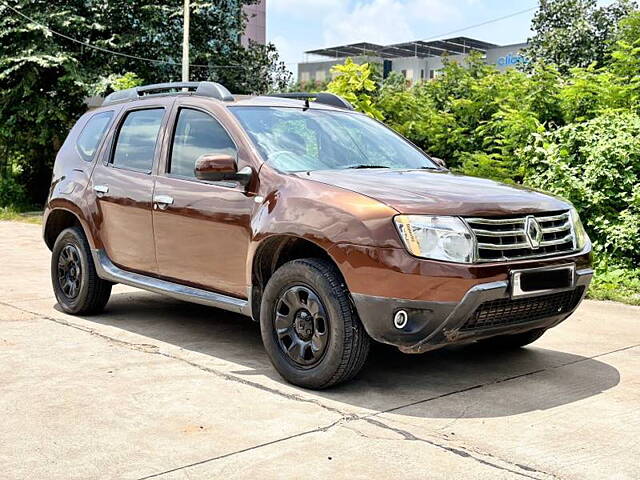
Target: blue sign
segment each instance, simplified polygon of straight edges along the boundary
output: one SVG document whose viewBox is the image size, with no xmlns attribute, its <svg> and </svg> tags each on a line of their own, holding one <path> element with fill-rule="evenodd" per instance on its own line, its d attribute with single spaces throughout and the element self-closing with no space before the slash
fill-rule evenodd
<svg viewBox="0 0 640 480">
<path fill-rule="evenodd" d="M 525 64 L 530 62 L 530 59 L 524 56 L 519 53 L 509 53 L 505 56 L 499 57 L 497 60 L 497 65 L 505 67 L 517 65 L 523 63 Z"/>
</svg>

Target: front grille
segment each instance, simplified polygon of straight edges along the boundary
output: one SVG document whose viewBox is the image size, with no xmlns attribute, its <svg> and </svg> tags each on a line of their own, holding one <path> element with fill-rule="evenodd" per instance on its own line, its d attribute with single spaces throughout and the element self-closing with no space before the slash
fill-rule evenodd
<svg viewBox="0 0 640 480">
<path fill-rule="evenodd" d="M 577 306 L 584 289 L 581 287 L 575 290 L 561 292 L 528 298 L 515 299 L 505 298 L 486 302 L 480 305 L 460 330 L 464 331 L 477 330 L 495 327 L 524 323 L 558 315 L 570 311 Z"/>
<path fill-rule="evenodd" d="M 477 242 L 477 261 L 482 262 L 503 261 L 551 256 L 570 252 L 575 250 L 575 238 L 569 211 L 558 214 L 542 214 L 532 215 L 537 221 L 542 232 L 540 244 L 537 248 L 533 247 L 525 231 L 527 217 L 520 216 L 509 218 L 464 218 L 475 235 Z"/>
</svg>

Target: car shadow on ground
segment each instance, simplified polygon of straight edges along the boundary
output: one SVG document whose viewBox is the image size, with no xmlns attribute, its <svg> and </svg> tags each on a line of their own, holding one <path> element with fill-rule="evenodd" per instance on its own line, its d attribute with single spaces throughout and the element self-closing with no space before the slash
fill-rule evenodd
<svg viewBox="0 0 640 480">
<path fill-rule="evenodd" d="M 304 393 L 359 407 L 379 411 L 394 411 L 405 415 L 433 418 L 484 418 L 509 416 L 537 410 L 545 410 L 591 397 L 617 385 L 621 379 L 617 369 L 599 360 L 534 346 L 510 352 L 483 351 L 472 346 L 452 347 L 419 355 L 405 355 L 392 347 L 375 344 L 363 371 L 351 382 L 325 391 Z M 272 367 L 263 348 L 258 324 L 245 317 L 216 309 L 183 302 L 145 292 L 113 294 L 103 314 L 84 318 L 89 321 L 118 328 L 239 365 L 233 374 L 250 381 L 259 381 L 255 376 L 263 375 L 281 383 L 286 383 Z M 403 411 L 395 411 L 403 405 Z"/>
</svg>

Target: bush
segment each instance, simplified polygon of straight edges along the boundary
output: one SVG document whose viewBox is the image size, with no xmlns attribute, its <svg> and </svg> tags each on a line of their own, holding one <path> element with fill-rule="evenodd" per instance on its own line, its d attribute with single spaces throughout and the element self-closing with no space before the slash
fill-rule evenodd
<svg viewBox="0 0 640 480">
<path fill-rule="evenodd" d="M 112 74 L 106 77 L 102 77 L 90 88 L 90 92 L 95 95 L 101 95 L 105 96 L 109 93 L 139 86 L 143 84 L 143 80 L 134 73 L 132 72 L 128 72 L 122 75 Z"/>
<path fill-rule="evenodd" d="M 429 153 L 446 160 L 452 171 L 526 185 L 559 195 L 575 203 L 593 243 L 598 273 L 591 293 L 594 297 L 640 302 L 635 300 L 640 293 L 640 85 L 639 39 L 633 37 L 640 29 L 640 14 L 636 14 L 627 21 L 623 36 L 613 49 L 611 63 L 605 67 L 574 68 L 562 76 L 554 66 L 532 65 L 528 74 L 513 70 L 501 73 L 472 54 L 463 65 L 446 59 L 440 76 L 431 81 L 409 86 L 395 74 L 366 92 L 366 97 L 352 90 L 357 98 L 366 98 L 382 115 L 386 123 Z"/>
<path fill-rule="evenodd" d="M 607 300 L 620 301 L 631 304 L 640 305 L 640 269 L 630 269 L 611 266 L 603 266 L 597 269 L 589 291 L 589 297 L 598 300 Z"/>
<path fill-rule="evenodd" d="M 27 204 L 27 196 L 24 187 L 17 182 L 14 176 L 10 175 L 0 177 L 0 207 L 10 207 L 15 208 L 22 207 Z"/>
<path fill-rule="evenodd" d="M 353 105 L 355 109 L 366 114 L 372 118 L 381 119 L 382 115 L 373 103 L 372 94 L 376 89 L 375 72 L 371 66 L 367 63 L 360 65 L 354 63 L 351 59 L 347 59 L 343 65 L 336 65 L 330 70 L 336 77 L 328 84 L 327 91 L 343 97 Z"/>
<path fill-rule="evenodd" d="M 605 114 L 583 123 L 571 124 L 542 135 L 537 135 L 527 151 L 526 183 L 566 198 L 575 204 L 595 245 L 596 254 L 617 259 L 616 263 L 631 266 L 640 263 L 640 116 L 630 112 Z"/>
</svg>

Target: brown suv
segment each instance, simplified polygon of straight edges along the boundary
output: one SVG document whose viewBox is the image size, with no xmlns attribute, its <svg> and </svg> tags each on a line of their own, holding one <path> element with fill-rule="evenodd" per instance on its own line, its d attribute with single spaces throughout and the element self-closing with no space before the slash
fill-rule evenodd
<svg viewBox="0 0 640 480">
<path fill-rule="evenodd" d="M 591 278 L 589 240 L 571 203 L 547 195 L 487 180 L 456 175 L 391 130 L 352 109 L 345 100 L 329 94 L 234 97 L 218 83 L 157 84 L 113 93 L 101 108 L 86 113 L 73 128 L 57 156 L 44 224 L 44 240 L 52 252 L 51 275 L 57 301 L 66 312 L 79 315 L 100 312 L 116 282 L 247 315 L 260 322 L 263 343 L 277 371 L 292 383 L 311 388 L 324 388 L 353 377 L 364 365 L 371 339 L 399 347 L 405 353 L 419 353 L 451 344 L 479 341 L 493 348 L 526 345 L 569 316 L 581 302 Z"/>
</svg>

